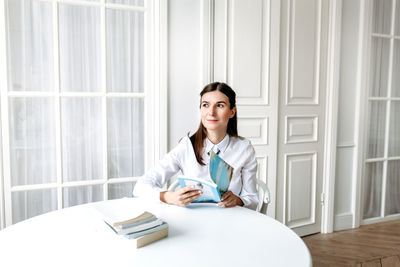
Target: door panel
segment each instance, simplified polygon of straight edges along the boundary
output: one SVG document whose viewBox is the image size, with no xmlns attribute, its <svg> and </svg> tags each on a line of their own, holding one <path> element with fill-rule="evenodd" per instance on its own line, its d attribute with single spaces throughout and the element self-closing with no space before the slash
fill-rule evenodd
<svg viewBox="0 0 400 267">
<path fill-rule="evenodd" d="M 278 80 L 278 73 L 277 69 L 279 58 L 279 30 L 274 31 L 270 28 L 279 25 L 279 11 L 280 5 L 278 0 L 271 1 L 261 0 L 248 1 L 244 0 L 214 0 L 213 4 L 214 10 L 213 47 L 213 80 L 227 82 L 237 92 L 238 120 L 238 127 L 239 135 L 243 136 L 250 140 L 255 148 L 258 162 L 258 178 L 268 183 L 271 193 L 271 198 L 275 198 L 276 172 L 277 128 Z M 267 214 L 275 217 L 275 202 L 268 206 Z"/>
<path fill-rule="evenodd" d="M 321 231 L 321 202 L 323 166 L 324 140 L 325 100 L 325 72 L 327 44 L 327 26 L 328 2 L 319 0 L 306 0 L 302 1 L 284 0 L 281 7 L 281 43 L 279 113 L 278 154 L 277 213 L 277 218 L 296 232 L 301 235 L 316 233 Z"/>
</svg>

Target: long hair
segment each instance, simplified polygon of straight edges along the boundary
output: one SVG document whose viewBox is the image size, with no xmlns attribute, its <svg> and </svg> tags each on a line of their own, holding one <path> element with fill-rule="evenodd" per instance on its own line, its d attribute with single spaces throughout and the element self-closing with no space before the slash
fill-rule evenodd
<svg viewBox="0 0 400 267">
<path fill-rule="evenodd" d="M 228 97 L 231 111 L 236 105 L 236 94 L 230 86 L 224 83 L 214 82 L 209 84 L 204 87 L 200 94 L 200 103 L 201 101 L 201 97 L 206 93 L 214 91 L 218 91 L 224 94 Z M 200 165 L 205 165 L 203 161 L 202 154 L 203 153 L 204 141 L 207 136 L 207 132 L 201 121 L 198 129 L 190 138 L 195 154 L 197 160 Z M 234 116 L 229 119 L 227 127 L 227 133 L 230 136 L 238 137 L 237 124 L 237 112 L 235 112 Z M 201 109 L 201 102 L 200 107 Z"/>
</svg>

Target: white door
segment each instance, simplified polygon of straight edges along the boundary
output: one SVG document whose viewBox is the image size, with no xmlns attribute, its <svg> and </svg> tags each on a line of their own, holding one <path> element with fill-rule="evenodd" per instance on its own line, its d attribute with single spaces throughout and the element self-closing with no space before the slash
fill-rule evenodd
<svg viewBox="0 0 400 267">
<path fill-rule="evenodd" d="M 205 45 L 205 58 L 206 66 L 205 73 L 209 72 L 208 80 L 227 82 L 237 92 L 238 120 L 238 127 L 239 135 L 243 136 L 250 140 L 255 148 L 258 162 L 258 178 L 268 183 L 271 193 L 271 198 L 275 199 L 276 177 L 277 123 L 278 85 L 279 45 L 279 13 L 280 5 L 279 0 L 255 0 L 251 1 L 241 0 L 217 0 L 206 2 L 209 4 L 203 6 L 205 20 L 203 26 L 210 22 L 209 27 L 204 26 L 205 34 L 203 40 L 209 40 Z M 275 203 L 268 206 L 267 214 L 275 218 Z"/>
<path fill-rule="evenodd" d="M 321 231 L 322 193 L 324 146 L 325 96 L 327 40 L 328 24 L 328 1 L 310 0 L 295 1 L 291 0 L 284 0 L 281 7 L 281 46 L 279 101 L 278 165 L 277 202 L 277 218 L 300 235 L 312 234 Z"/>
<path fill-rule="evenodd" d="M 203 6 L 205 16 L 211 24 L 203 23 L 204 30 L 210 29 L 211 38 L 202 38 L 207 48 L 207 40 L 211 45 L 204 53 L 206 65 L 205 73 L 209 72 L 209 80 L 218 81 L 225 81 L 236 90 L 238 99 L 239 134 L 251 140 L 256 150 L 259 166 L 259 179 L 267 181 L 271 192 L 271 201 L 267 214 L 280 220 L 301 235 L 309 234 L 321 231 L 321 193 L 323 174 L 326 66 L 328 19 L 328 2 L 319 0 L 286 1 L 272 0 L 257 0 L 252 1 L 240 0 L 217 0 L 208 2 L 210 6 Z"/>
</svg>

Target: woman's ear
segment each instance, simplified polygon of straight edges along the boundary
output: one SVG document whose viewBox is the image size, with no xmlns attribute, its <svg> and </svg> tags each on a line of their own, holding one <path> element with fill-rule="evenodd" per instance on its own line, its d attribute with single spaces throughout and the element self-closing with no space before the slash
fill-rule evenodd
<svg viewBox="0 0 400 267">
<path fill-rule="evenodd" d="M 231 113 L 230 118 L 233 118 L 236 113 L 236 107 L 234 107 L 231 109 Z"/>
</svg>

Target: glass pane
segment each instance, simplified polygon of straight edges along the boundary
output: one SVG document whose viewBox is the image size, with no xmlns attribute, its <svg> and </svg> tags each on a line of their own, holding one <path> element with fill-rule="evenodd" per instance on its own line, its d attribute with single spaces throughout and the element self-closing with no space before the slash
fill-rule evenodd
<svg viewBox="0 0 400 267">
<path fill-rule="evenodd" d="M 395 22 L 395 35 L 400 36 L 400 0 L 397 0 L 396 5 Z"/>
<path fill-rule="evenodd" d="M 12 186 L 20 185 L 39 184 L 43 183 L 56 182 L 56 150 L 54 104 L 54 100 L 49 98 L 10 98 L 10 104 L 9 108 L 10 116 L 10 153 Z"/>
<path fill-rule="evenodd" d="M 389 156 L 400 156 L 400 101 L 392 101 L 391 104 L 391 109 L 389 131 Z"/>
<path fill-rule="evenodd" d="M 395 40 L 394 43 L 393 58 L 393 62 L 392 81 L 392 96 L 395 97 L 400 97 L 400 74 L 399 76 L 400 70 L 400 40 Z M 400 6 L 400 2 L 399 0 L 399 4 Z"/>
<path fill-rule="evenodd" d="M 385 215 L 388 215 L 400 213 L 400 161 L 398 160 L 396 161 L 388 161 L 387 172 L 387 177 L 386 196 L 385 211 Z"/>
<path fill-rule="evenodd" d="M 144 0 L 106 0 L 107 3 L 111 3 L 122 4 L 130 5 L 143 6 L 144 4 Z"/>
<path fill-rule="evenodd" d="M 377 97 L 387 97 L 388 79 L 389 57 L 389 51 L 390 43 L 389 39 L 380 38 L 372 37 L 371 52 L 370 86 L 370 96 Z"/>
<path fill-rule="evenodd" d="M 373 9 L 373 17 L 372 28 L 374 33 L 377 33 L 390 34 L 391 24 L 392 4 L 392 0 L 374 0 Z"/>
<path fill-rule="evenodd" d="M 7 17 L 8 49 L 8 74 L 10 85 L 10 90 L 21 91 L 50 91 L 54 89 L 52 30 L 52 7 L 51 3 L 33 1 L 17 0 L 8 0 L 6 6 Z"/>
<path fill-rule="evenodd" d="M 60 85 L 62 91 L 101 91 L 101 70 L 100 47 L 101 42 L 100 37 L 100 8 L 95 7 L 73 6 L 60 4 L 59 11 L 60 73 Z"/>
<path fill-rule="evenodd" d="M 12 192 L 12 222 L 16 223 L 29 218 L 52 211 L 57 210 L 57 189 L 48 189 L 44 190 L 37 190 L 21 192 Z"/>
<path fill-rule="evenodd" d="M 125 197 L 132 197 L 133 187 L 134 189 L 135 182 L 129 182 L 127 183 L 109 184 L 108 187 L 108 198 L 111 199 L 117 199 Z"/>
<path fill-rule="evenodd" d="M 63 193 L 63 206 L 64 208 L 82 204 L 94 202 L 103 200 L 103 185 L 93 185 L 95 186 L 90 186 L 72 187 L 64 188 Z"/>
<path fill-rule="evenodd" d="M 61 101 L 62 113 L 62 141 L 63 181 L 73 181 L 99 179 L 103 179 L 103 162 L 102 139 L 103 139 L 101 98 L 66 98 Z"/>
<path fill-rule="evenodd" d="M 364 181 L 363 186 L 364 184 L 364 199 L 363 204 L 364 202 L 363 217 L 364 219 L 376 217 L 380 216 L 381 201 L 382 187 L 382 172 L 383 162 L 376 162 L 374 163 L 367 163 L 365 168 Z"/>
<path fill-rule="evenodd" d="M 137 12 L 109 9 L 106 14 L 107 30 L 107 85 L 108 91 L 115 92 L 143 92 L 144 80 L 144 16 L 142 12 Z"/>
<path fill-rule="evenodd" d="M 144 171 L 144 99 L 112 98 L 108 100 L 108 178 L 131 177 L 143 175 Z"/>
<path fill-rule="evenodd" d="M 368 132 L 369 136 L 367 150 L 367 158 L 375 158 L 384 157 L 385 128 L 386 116 L 386 101 L 369 101 L 369 117 L 370 119 L 369 124 L 369 128 Z"/>
</svg>

